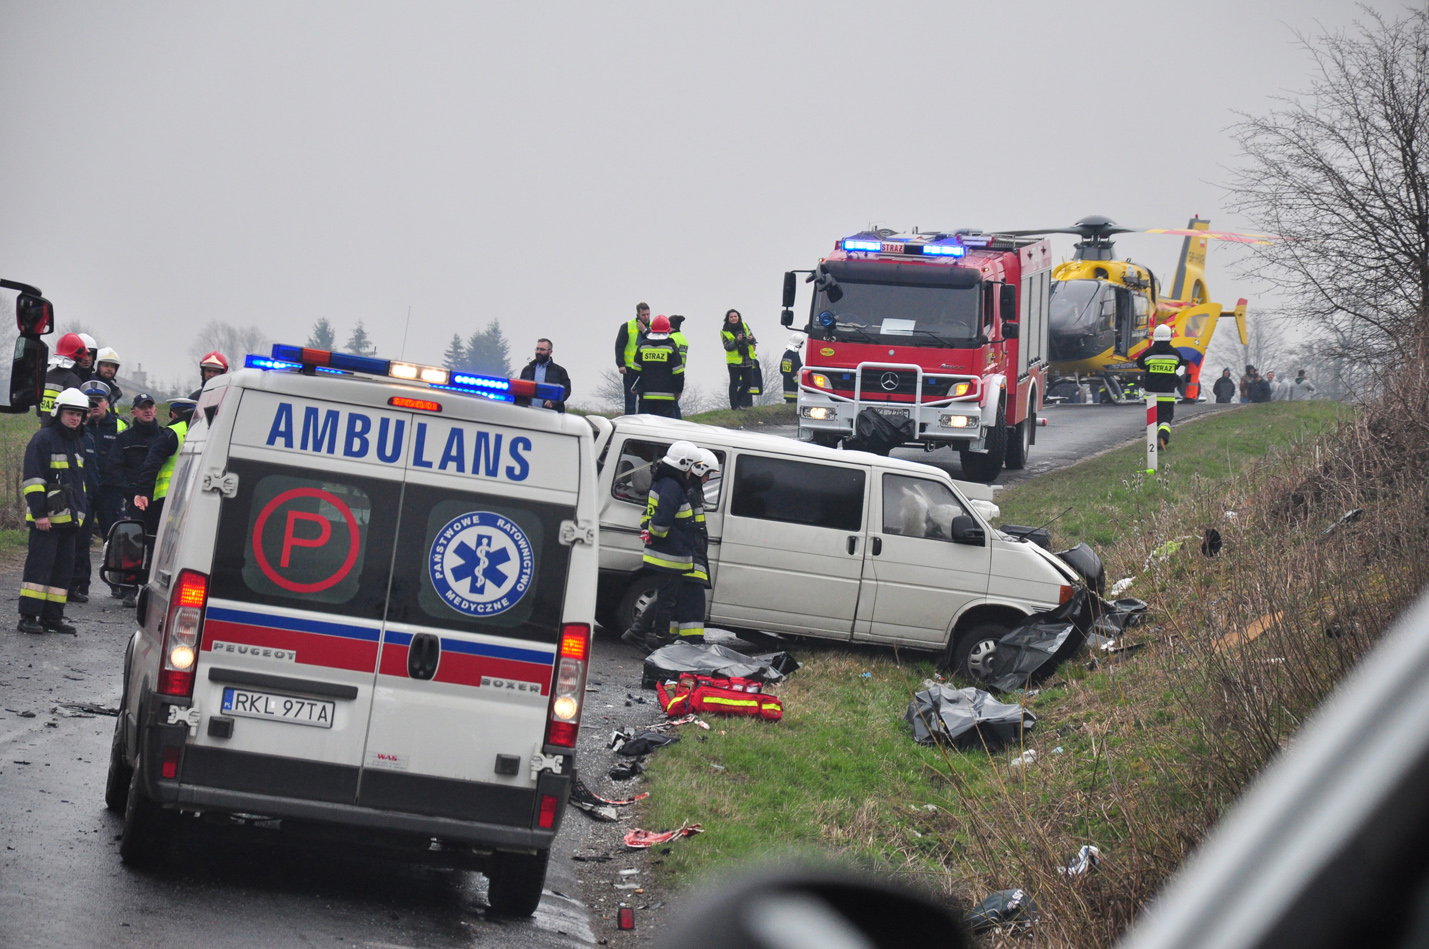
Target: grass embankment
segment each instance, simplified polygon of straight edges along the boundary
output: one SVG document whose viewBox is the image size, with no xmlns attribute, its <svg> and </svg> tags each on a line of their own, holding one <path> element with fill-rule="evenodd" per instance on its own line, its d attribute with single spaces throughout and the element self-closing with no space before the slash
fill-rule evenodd
<svg viewBox="0 0 1429 949">
<path fill-rule="evenodd" d="M 0 558 L 9 558 L 26 548 L 28 535 L 25 519 L 25 506 L 21 498 L 21 484 L 24 453 L 30 439 L 38 428 L 36 416 L 31 412 L 0 416 L 0 467 L 7 475 L 0 500 Z"/>
<path fill-rule="evenodd" d="M 1225 805 L 1366 645 L 1352 633 L 1326 640 L 1325 623 L 1348 624 L 1349 604 L 1331 602 L 1320 583 L 1365 574 L 1365 532 L 1333 534 L 1313 578 L 1306 575 L 1307 553 L 1344 502 L 1328 492 L 1289 519 L 1277 506 L 1319 456 L 1315 441 L 1352 414 L 1343 405 L 1309 402 L 1250 406 L 1179 427 L 1157 477 L 1144 476 L 1141 446 L 1120 449 L 1000 494 L 1005 522 L 1041 523 L 1072 507 L 1052 528 L 1060 546 L 1087 540 L 1099 547 L 1111 578 L 1138 576 L 1131 592 L 1153 604 L 1152 621 L 1128 637 L 1147 646 L 1123 663 L 1071 661 L 1027 703 L 1040 720 L 1025 742 L 1038 756 L 1031 768 L 1008 765 L 1020 750 L 970 754 L 915 746 L 901 717 L 911 695 L 935 671 L 931 655 L 810 644 L 794 651 L 806 665 L 777 690 L 787 709 L 782 723 L 718 719 L 709 733 L 691 731 L 653 758 L 641 826 L 664 829 L 688 820 L 702 823 L 706 833 L 675 846 L 661 869 L 678 886 L 730 865 L 800 852 L 851 857 L 879 871 L 901 873 L 957 901 L 972 902 L 990 891 L 1020 885 L 1033 891 L 1044 910 L 1037 942 L 1048 945 L 1107 945 Z M 1145 559 L 1161 542 L 1214 525 L 1225 535 L 1226 551 L 1213 561 L 1200 556 L 1197 539 L 1146 571 Z M 1085 842 L 1097 845 L 1105 856 L 1099 873 L 1071 880 L 1056 873 Z M 1218 636 L 1254 631 L 1257 619 L 1280 614 L 1264 636 L 1244 649 L 1217 651 Z M 1365 634 L 1392 615 L 1392 596 L 1381 596 L 1379 615 L 1360 602 Z M 1413 583 L 1385 577 L 1380 589 L 1397 582 L 1401 596 Z"/>
<path fill-rule="evenodd" d="M 688 417 L 688 421 L 717 426 L 737 428 L 766 425 L 796 424 L 797 420 L 796 408 L 793 404 L 777 404 L 756 406 L 742 410 L 720 409 L 695 414 Z"/>
</svg>

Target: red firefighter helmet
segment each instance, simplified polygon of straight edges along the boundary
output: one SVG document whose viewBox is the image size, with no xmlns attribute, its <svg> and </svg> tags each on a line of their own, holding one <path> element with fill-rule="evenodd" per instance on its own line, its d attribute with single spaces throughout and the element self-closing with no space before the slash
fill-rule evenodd
<svg viewBox="0 0 1429 949">
<path fill-rule="evenodd" d="M 671 326 L 669 318 L 664 315 L 658 315 L 651 321 L 650 328 L 650 332 L 656 334 L 667 334 L 671 332 Z"/>
<path fill-rule="evenodd" d="M 55 352 L 57 356 L 72 359 L 85 352 L 87 348 L 83 340 L 77 333 L 67 333 L 60 337 L 57 342 Z"/>
<path fill-rule="evenodd" d="M 227 360 L 219 351 L 211 351 L 203 356 L 199 363 L 200 370 L 207 369 L 216 369 L 221 374 L 226 373 L 230 367 Z"/>
</svg>

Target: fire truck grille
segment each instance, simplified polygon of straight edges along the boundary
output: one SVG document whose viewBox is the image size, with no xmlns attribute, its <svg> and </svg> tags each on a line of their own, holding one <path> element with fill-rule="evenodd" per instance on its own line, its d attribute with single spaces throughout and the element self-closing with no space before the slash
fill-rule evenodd
<svg viewBox="0 0 1429 949">
<path fill-rule="evenodd" d="M 905 370 L 889 370 L 870 368 L 862 370 L 861 389 L 861 398 L 870 401 L 899 397 L 903 400 L 911 399 L 917 393 L 917 373 Z M 946 398 L 954 382 L 951 378 L 924 375 L 923 380 L 923 399 Z M 852 394 L 854 387 L 854 372 L 828 372 L 831 384 L 837 392 Z"/>
</svg>

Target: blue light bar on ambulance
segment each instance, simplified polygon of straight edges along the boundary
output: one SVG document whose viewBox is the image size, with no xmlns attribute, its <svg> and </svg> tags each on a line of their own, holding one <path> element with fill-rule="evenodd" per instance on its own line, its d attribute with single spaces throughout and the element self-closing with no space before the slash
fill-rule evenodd
<svg viewBox="0 0 1429 949">
<path fill-rule="evenodd" d="M 869 252 L 876 253 L 880 252 L 882 248 L 882 244 L 880 240 L 859 238 L 850 238 L 843 240 L 842 245 L 845 252 Z"/>
<path fill-rule="evenodd" d="M 378 358 L 282 344 L 274 344 L 272 351 L 272 357 L 277 360 L 298 363 L 303 366 L 328 367 L 333 369 L 381 375 L 388 375 L 390 361 Z"/>
<path fill-rule="evenodd" d="M 511 401 L 515 398 L 527 398 L 537 402 L 559 402 L 565 398 L 564 387 L 553 384 L 451 371 L 443 368 L 419 365 L 364 356 L 283 344 L 274 344 L 271 359 L 250 354 L 245 361 L 245 367 L 272 370 L 300 370 L 311 368 L 318 372 L 360 372 L 427 384 L 433 387 L 479 395 L 498 400 Z"/>
<path fill-rule="evenodd" d="M 926 255 L 961 257 L 965 255 L 966 249 L 963 245 L 956 243 L 929 243 L 922 246 L 922 253 Z"/>
<path fill-rule="evenodd" d="M 302 370 L 301 364 L 249 354 L 245 358 L 245 368 L 255 368 L 265 370 Z"/>
</svg>

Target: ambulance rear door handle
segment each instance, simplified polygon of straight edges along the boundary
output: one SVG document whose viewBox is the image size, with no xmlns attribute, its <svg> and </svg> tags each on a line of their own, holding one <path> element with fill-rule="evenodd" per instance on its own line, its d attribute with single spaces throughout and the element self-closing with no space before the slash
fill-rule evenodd
<svg viewBox="0 0 1429 949">
<path fill-rule="evenodd" d="M 202 477 L 202 491 L 216 491 L 226 498 L 232 498 L 236 495 L 238 487 L 238 474 L 230 472 L 206 471 Z"/>
<path fill-rule="evenodd" d="M 419 633 L 414 635 L 409 647 L 408 660 L 408 671 L 411 678 L 421 680 L 431 680 L 436 673 L 440 659 L 440 641 L 437 636 L 429 633 Z"/>
</svg>

